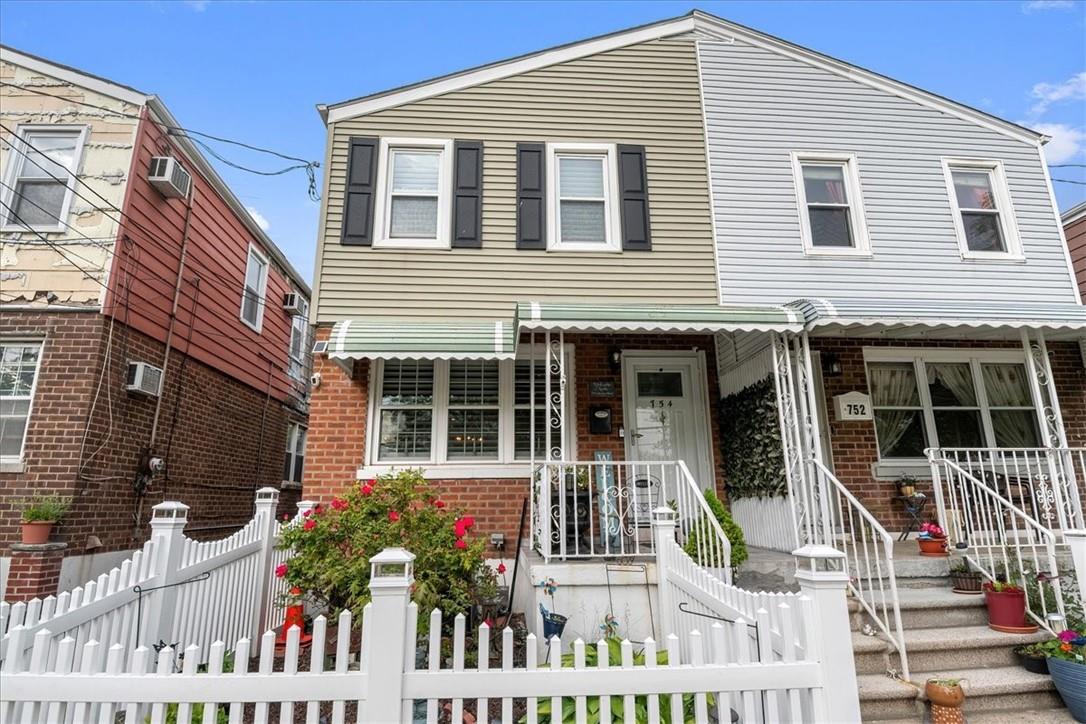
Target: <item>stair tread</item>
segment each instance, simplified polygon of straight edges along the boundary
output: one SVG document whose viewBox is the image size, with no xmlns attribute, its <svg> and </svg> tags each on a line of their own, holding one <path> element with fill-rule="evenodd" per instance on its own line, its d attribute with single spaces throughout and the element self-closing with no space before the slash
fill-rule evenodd
<svg viewBox="0 0 1086 724">
<path fill-rule="evenodd" d="M 904 699 L 915 699 L 919 693 L 915 687 L 902 681 L 890 678 L 884 674 L 859 674 L 857 680 L 860 701 Z"/>
<path fill-rule="evenodd" d="M 1048 675 L 1031 673 L 1018 666 L 982 668 L 927 672 L 923 674 L 924 681 L 932 678 L 943 679 L 961 679 L 967 697 L 1055 690 L 1054 684 Z"/>
<path fill-rule="evenodd" d="M 1051 636 L 1043 630 L 1028 634 L 1015 634 L 999 632 L 984 625 L 948 628 L 921 628 L 907 629 L 904 633 L 906 651 L 923 651 L 939 649 L 969 649 L 987 647 L 1013 646 L 1047 640 Z"/>
<path fill-rule="evenodd" d="M 967 594 L 956 594 L 948 587 L 940 587 L 933 586 L 920 588 L 902 588 L 898 590 L 899 605 L 902 610 L 914 610 L 956 608 L 983 608 L 985 604 L 983 595 Z M 855 611 L 859 608 L 859 601 L 854 597 L 849 597 L 850 610 Z M 875 597 L 878 602 L 881 609 L 881 597 Z M 886 598 L 889 602 L 889 591 Z"/>
<path fill-rule="evenodd" d="M 852 633 L 852 648 L 854 653 L 871 653 L 889 650 L 889 644 L 885 639 L 880 636 L 868 636 L 854 630 Z"/>
</svg>

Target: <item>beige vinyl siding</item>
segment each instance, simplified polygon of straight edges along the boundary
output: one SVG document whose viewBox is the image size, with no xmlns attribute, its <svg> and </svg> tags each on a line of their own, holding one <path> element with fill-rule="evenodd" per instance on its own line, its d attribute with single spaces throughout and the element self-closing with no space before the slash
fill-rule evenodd
<svg viewBox="0 0 1086 724">
<path fill-rule="evenodd" d="M 331 149 L 322 233 L 318 250 L 316 320 L 321 323 L 365 316 L 395 318 L 510 318 L 516 301 L 617 302 L 715 304 L 718 300 L 696 52 L 690 39 L 646 42 L 336 123 L 330 130 Z M 482 249 L 390 250 L 339 244 L 348 141 L 351 136 L 457 138 L 484 141 Z M 604 253 L 525 251 L 516 249 L 515 144 L 524 141 L 572 141 L 643 144 L 646 148 L 653 251 Z"/>
</svg>

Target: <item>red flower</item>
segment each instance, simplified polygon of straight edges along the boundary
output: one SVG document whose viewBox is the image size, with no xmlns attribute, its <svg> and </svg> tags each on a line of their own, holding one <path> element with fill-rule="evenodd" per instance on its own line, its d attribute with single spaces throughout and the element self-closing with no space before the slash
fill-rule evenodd
<svg viewBox="0 0 1086 724">
<path fill-rule="evenodd" d="M 390 522 L 397 522 L 400 518 L 400 514 L 396 511 L 393 510 L 388 512 L 388 518 Z"/>
<path fill-rule="evenodd" d="M 361 493 L 367 496 L 371 495 L 373 491 L 373 486 L 368 483 L 361 487 Z"/>
<path fill-rule="evenodd" d="M 306 518 L 310 517 L 312 510 L 308 509 L 304 511 L 303 511 L 302 515 Z"/>
<path fill-rule="evenodd" d="M 286 575 L 287 571 L 287 564 L 283 563 L 278 565 L 275 570 L 275 576 L 278 578 L 282 578 Z"/>
<path fill-rule="evenodd" d="M 466 516 L 462 518 L 466 530 L 470 530 L 475 524 L 475 519 L 471 516 Z"/>
<path fill-rule="evenodd" d="M 464 523 L 463 519 L 457 519 L 454 524 L 454 533 L 457 538 L 462 538 L 466 533 L 466 527 Z"/>
<path fill-rule="evenodd" d="M 283 521 L 289 521 L 290 517 L 289 518 L 289 514 L 284 514 L 282 518 Z"/>
<path fill-rule="evenodd" d="M 458 538 L 455 543 L 455 547 L 459 549 L 467 549 L 467 544 L 462 538 Z"/>
<path fill-rule="evenodd" d="M 507 570 L 505 564 L 500 562 L 497 568 L 497 572 L 500 574 L 504 574 Z"/>
<path fill-rule="evenodd" d="M 436 508 L 441 509 L 445 508 L 447 504 L 443 501 L 439 500 L 435 500 L 433 504 Z"/>
<path fill-rule="evenodd" d="M 316 527 L 316 521 L 312 519 L 307 519 L 303 525 L 303 529 L 307 531 L 312 529 Z"/>
<path fill-rule="evenodd" d="M 336 497 L 331 502 L 331 507 L 336 510 L 342 510 L 348 508 L 348 503 L 346 500 Z"/>
</svg>

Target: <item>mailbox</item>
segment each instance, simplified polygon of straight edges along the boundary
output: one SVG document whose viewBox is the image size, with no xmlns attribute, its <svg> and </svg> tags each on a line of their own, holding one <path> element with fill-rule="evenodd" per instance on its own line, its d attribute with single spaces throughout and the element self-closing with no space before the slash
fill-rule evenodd
<svg viewBox="0 0 1086 724">
<path fill-rule="evenodd" d="M 592 434 L 610 434 L 612 431 L 612 418 L 611 407 L 608 405 L 591 405 L 589 408 L 589 432 Z"/>
</svg>

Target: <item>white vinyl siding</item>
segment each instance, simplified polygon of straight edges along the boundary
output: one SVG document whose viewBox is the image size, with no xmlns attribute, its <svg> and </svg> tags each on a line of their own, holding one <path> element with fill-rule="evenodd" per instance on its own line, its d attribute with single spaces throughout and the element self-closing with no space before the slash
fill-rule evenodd
<svg viewBox="0 0 1086 724">
<path fill-rule="evenodd" d="M 42 344 L 38 342 L 0 340 L 0 462 L 18 462 L 22 459 L 27 431 L 31 414 L 41 360 Z"/>
<path fill-rule="evenodd" d="M 248 255 L 240 311 L 240 320 L 259 334 L 261 330 L 264 311 L 268 269 L 268 259 L 250 244 Z"/>
<path fill-rule="evenodd" d="M 1078 302 L 1049 193 L 1040 147 L 894 94 L 737 39 L 733 43 L 699 40 L 710 158 L 721 294 L 724 303 L 781 303 L 806 296 L 839 299 L 906 298 L 923 302 L 1042 303 Z M 796 206 L 790 152 L 804 150 L 855 155 L 870 241 L 870 257 L 841 258 L 805 254 Z M 963 259 L 941 159 L 997 159 L 1002 165 L 1025 258 Z"/>
<path fill-rule="evenodd" d="M 27 228 L 39 231 L 64 231 L 67 227 L 67 218 L 73 195 L 74 181 L 81 157 L 87 127 L 43 126 L 24 126 L 18 129 L 8 161 L 10 165 L 0 197 L 3 206 L 0 210 L 2 228 L 15 230 Z"/>
</svg>

